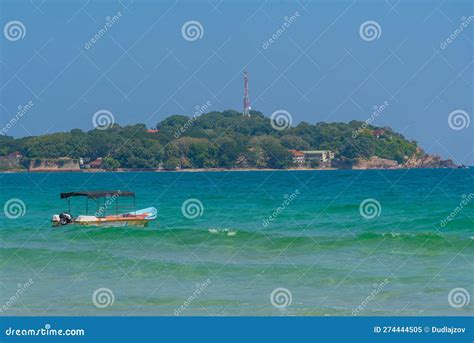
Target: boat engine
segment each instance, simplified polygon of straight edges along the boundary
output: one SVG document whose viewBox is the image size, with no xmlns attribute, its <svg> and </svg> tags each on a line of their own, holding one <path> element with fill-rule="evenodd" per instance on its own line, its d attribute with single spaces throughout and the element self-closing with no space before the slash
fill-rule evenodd
<svg viewBox="0 0 474 343">
<path fill-rule="evenodd" d="M 68 213 L 64 212 L 63 212 L 59 214 L 59 221 L 60 225 L 66 225 L 72 223 L 73 219 L 72 215 Z"/>
</svg>

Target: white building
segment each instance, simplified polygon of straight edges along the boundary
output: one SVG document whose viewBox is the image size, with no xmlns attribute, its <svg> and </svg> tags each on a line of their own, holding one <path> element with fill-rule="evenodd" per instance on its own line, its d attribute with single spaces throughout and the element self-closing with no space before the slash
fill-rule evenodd
<svg viewBox="0 0 474 343">
<path fill-rule="evenodd" d="M 330 162 L 333 158 L 334 160 L 334 153 L 329 150 L 311 150 L 309 151 L 301 151 L 304 155 L 305 159 L 305 161 L 311 161 L 315 160 L 321 162 Z"/>
</svg>

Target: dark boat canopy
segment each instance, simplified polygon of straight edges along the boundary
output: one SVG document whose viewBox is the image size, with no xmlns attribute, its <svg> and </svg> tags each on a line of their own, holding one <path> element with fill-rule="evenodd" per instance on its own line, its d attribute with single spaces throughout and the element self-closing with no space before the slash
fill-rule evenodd
<svg viewBox="0 0 474 343">
<path fill-rule="evenodd" d="M 89 198 L 94 199 L 111 196 L 135 196 L 135 192 L 116 190 L 104 190 L 102 191 L 83 191 L 73 192 L 61 193 L 60 196 L 61 199 L 72 197 L 80 196 L 84 196 Z"/>
</svg>

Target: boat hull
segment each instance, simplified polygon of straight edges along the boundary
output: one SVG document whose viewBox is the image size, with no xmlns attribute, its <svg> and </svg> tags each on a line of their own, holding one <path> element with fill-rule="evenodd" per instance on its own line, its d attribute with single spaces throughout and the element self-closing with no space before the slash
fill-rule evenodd
<svg viewBox="0 0 474 343">
<path fill-rule="evenodd" d="M 155 220 L 157 217 L 157 210 L 153 207 L 148 208 L 132 212 L 116 215 L 112 215 L 103 217 L 99 217 L 86 215 L 79 215 L 69 223 L 65 224 L 68 225 L 88 226 L 101 227 L 125 227 L 129 226 L 142 227 L 148 226 L 149 222 Z M 53 218 L 53 226 L 62 226 L 62 225 L 57 214 Z"/>
<path fill-rule="evenodd" d="M 84 226 L 105 227 L 124 227 L 131 226 L 140 227 L 144 227 L 148 226 L 149 220 L 109 220 L 105 221 L 74 221 L 73 224 L 78 225 Z"/>
</svg>

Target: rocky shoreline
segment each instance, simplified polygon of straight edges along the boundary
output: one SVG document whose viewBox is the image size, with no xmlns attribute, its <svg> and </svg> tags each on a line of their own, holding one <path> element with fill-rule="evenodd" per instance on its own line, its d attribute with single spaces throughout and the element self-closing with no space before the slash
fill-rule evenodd
<svg viewBox="0 0 474 343">
<path fill-rule="evenodd" d="M 416 169 L 449 169 L 470 168 L 466 166 L 446 166 L 442 164 L 434 166 L 425 165 L 417 166 L 409 166 L 403 165 L 393 166 L 379 165 L 378 167 L 362 164 L 350 169 L 346 168 L 294 168 L 280 169 L 258 168 L 234 168 L 230 169 L 222 168 L 192 168 L 175 170 L 153 169 L 145 169 L 121 168 L 113 171 L 109 171 L 102 169 L 77 169 L 60 169 L 56 168 L 52 169 L 46 169 L 30 170 L 22 169 L 2 170 L 0 173 L 39 173 L 43 172 L 54 173 L 90 173 L 127 172 L 171 172 L 175 173 L 212 172 L 243 172 L 266 171 L 323 171 L 346 170 L 393 170 Z"/>
<path fill-rule="evenodd" d="M 420 157 L 414 157 L 407 160 L 401 164 L 394 160 L 385 159 L 377 157 L 373 157 L 366 160 L 358 159 L 354 165 L 352 165 L 352 169 L 358 169 L 356 170 L 365 169 L 406 169 L 429 168 L 456 168 L 463 167 L 456 165 L 451 159 L 445 160 L 441 159 L 441 157 L 437 156 L 429 155 L 425 155 Z"/>
<path fill-rule="evenodd" d="M 266 168 L 239 167 L 229 168 L 185 168 L 173 170 L 158 168 L 117 168 L 113 170 L 108 170 L 101 168 L 81 168 L 79 163 L 70 159 L 47 160 L 36 163 L 32 162 L 22 168 L 21 158 L 10 159 L 0 169 L 0 173 L 37 172 L 83 172 L 87 173 L 106 172 L 112 171 L 117 172 L 187 172 L 252 171 L 306 170 L 377 170 L 400 169 L 417 169 L 424 168 L 428 169 L 447 168 L 463 168 L 467 166 L 457 165 L 450 159 L 444 160 L 439 156 L 424 153 L 420 148 L 415 155 L 410 158 L 406 157 L 404 163 L 399 163 L 395 160 L 387 159 L 376 156 L 366 159 L 358 158 L 351 160 L 343 158 L 339 159 L 334 159 L 331 164 L 320 165 L 316 167 L 302 166 L 278 169 Z"/>
</svg>

